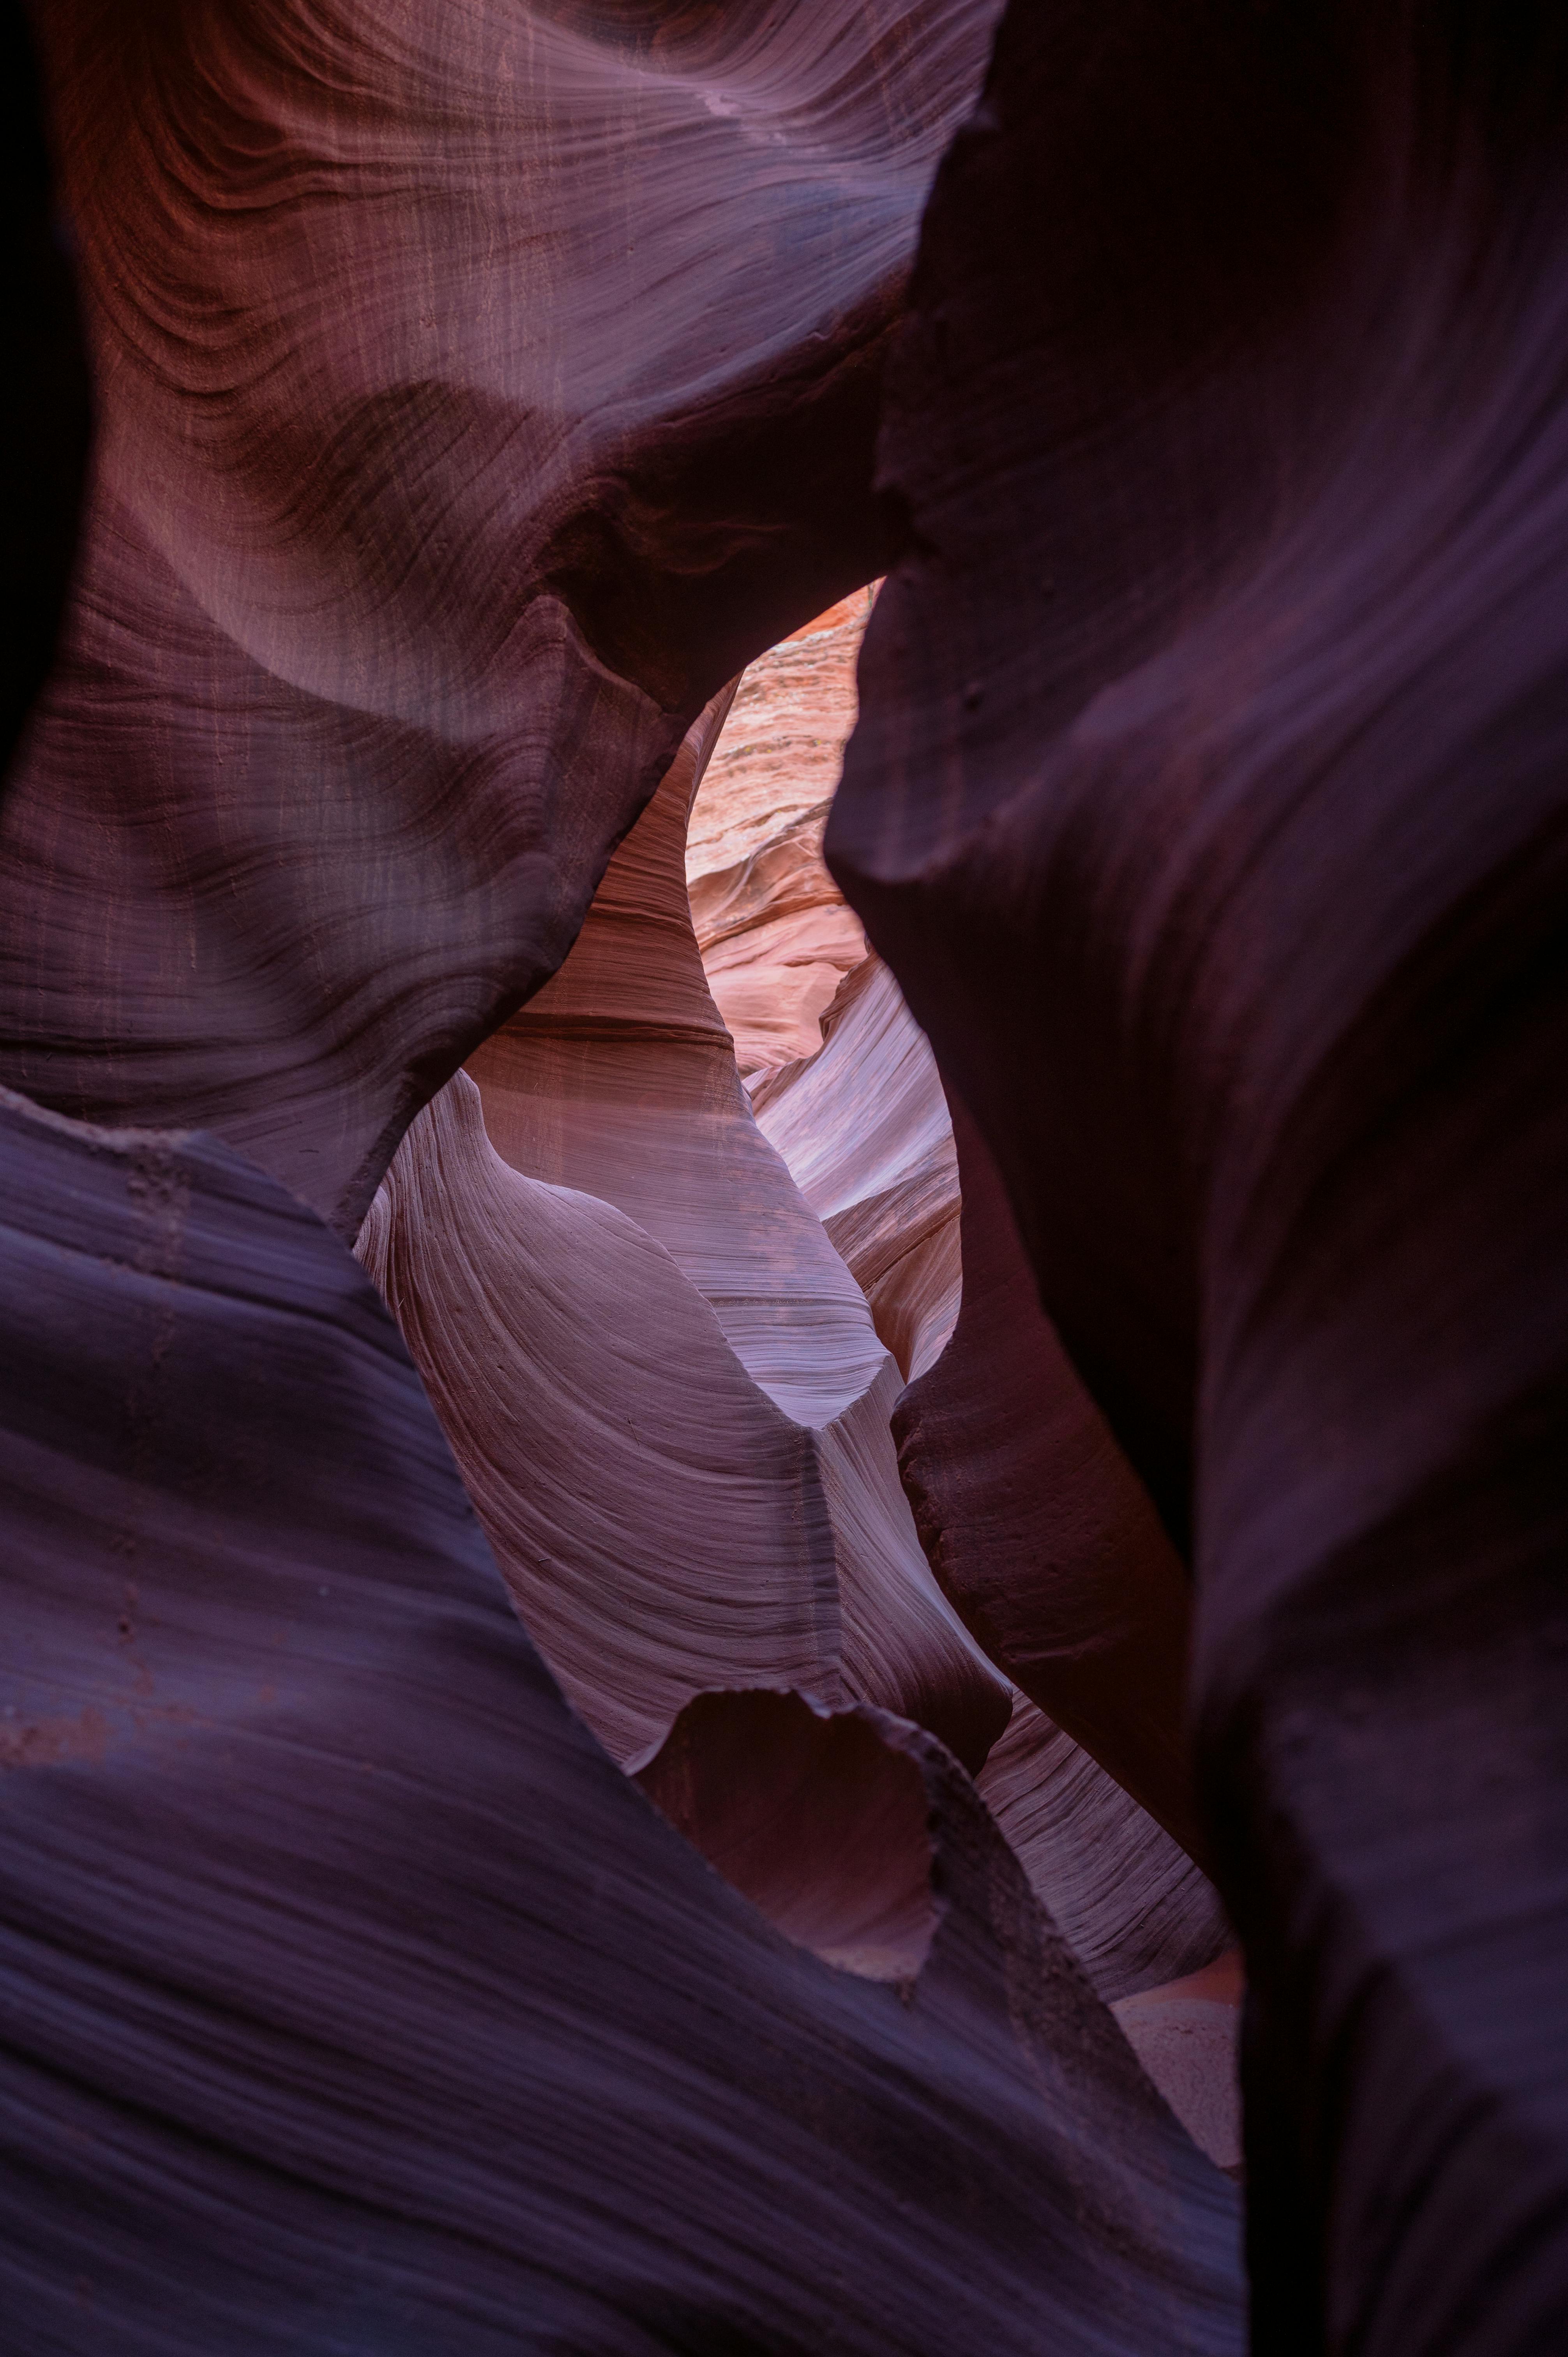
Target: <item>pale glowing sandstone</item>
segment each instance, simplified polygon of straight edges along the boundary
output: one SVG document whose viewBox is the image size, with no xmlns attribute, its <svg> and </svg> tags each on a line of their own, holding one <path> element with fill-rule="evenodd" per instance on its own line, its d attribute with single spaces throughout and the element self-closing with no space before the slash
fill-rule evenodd
<svg viewBox="0 0 1568 2357">
<path fill-rule="evenodd" d="M 961 1299 L 959 1163 L 949 1104 L 930 1048 L 886 966 L 868 954 L 845 974 L 822 1020 L 822 1044 L 790 1063 L 754 1072 L 750 1094 L 758 1123 L 866 1294 L 881 1337 L 908 1376 L 931 1375 L 967 1398 L 972 1415 L 1004 1426 L 1012 1364 L 976 1357 L 974 1318 L 956 1387 L 943 1361 Z M 1078 1743 L 1019 1693 L 1008 1726 L 981 1770 L 978 1788 L 1040 1900 L 1105 2000 L 1136 2004 L 1124 2027 L 1150 2073 L 1207 2150 L 1229 2168 L 1237 2158 L 1234 2035 L 1216 2035 L 1212 2005 L 1165 2004 L 1162 1986 L 1208 1967 L 1232 1938 L 1215 1889 L 1174 1837 Z M 660 1803 L 781 1922 L 822 1921 L 821 1953 L 855 1900 L 802 1826 L 791 1867 L 770 1860 L 744 1830 L 763 1800 L 736 1793 L 733 1731 L 728 1775 L 714 1758 L 697 1766 L 676 1748 L 656 1769 Z M 778 903 L 836 893 L 810 834 L 793 815 L 782 775 L 783 830 L 743 868 L 753 941 L 765 940 Z M 1087 1486 L 1083 1466 L 1064 1451 L 1040 1492 L 1032 1494 L 1032 1580 L 1047 1597 L 1062 1579 L 1062 1530 L 1080 1532 L 1087 1498 L 1105 1514 L 1120 1493 L 1103 1468 Z M 725 770 L 723 737 L 697 800 L 710 834 L 721 837 L 746 780 L 744 762 Z M 980 1491 L 1017 1505 L 1014 1464 L 989 1457 L 973 1437 L 963 1458 L 980 1465 Z M 935 1567 L 944 1570 L 975 1501 L 957 1498 L 932 1525 Z M 1108 1530 L 1101 1548 L 1114 1577 L 1139 1538 L 1133 1524 Z M 762 1702 L 728 1706 L 731 1729 L 771 1726 Z M 823 1819 L 821 1768 L 810 1777 L 809 1818 Z M 976 1252 L 981 1292 L 994 1286 L 993 1253 Z M 1091 1652 L 1085 1663 L 1090 1692 L 1105 1683 Z M 1176 1660 L 1182 1651 L 1180 1625 L 1164 1634 Z M 1127 1699 L 1137 1713 L 1146 1699 L 1135 1686 Z M 1027 1269 L 1014 1279 L 1033 1298 Z M 805 1861 L 822 1858 L 814 1884 Z"/>
<path fill-rule="evenodd" d="M 822 838 L 844 745 L 855 716 L 854 664 L 873 597 L 867 590 L 841 602 L 752 664 L 741 679 L 725 731 L 693 805 L 686 856 L 690 905 L 710 990 L 732 1036 L 741 1073 L 755 1074 L 811 1056 L 822 1043 L 821 1020 L 843 976 L 865 957 L 865 933 L 822 863 Z"/>
<path fill-rule="evenodd" d="M 867 1297 L 879 1334 L 908 1381 L 925 1372 L 941 1354 L 957 1319 L 961 1289 L 959 1173 L 950 1117 L 931 1052 L 887 969 L 871 954 L 846 975 L 823 1017 L 824 1045 L 809 1060 L 761 1076 L 752 1093 L 759 1126 L 778 1149 Z"/>
<path fill-rule="evenodd" d="M 686 1701 L 707 1688 L 797 1685 L 824 1704 L 863 1700 L 928 1727 L 976 1769 L 1007 1719 L 1008 1693 L 934 1584 L 900 1483 L 888 1420 L 901 1384 L 858 1286 L 755 1119 L 706 985 L 685 898 L 685 813 L 727 706 L 726 695 L 703 714 L 650 806 L 614 856 L 574 952 L 550 985 L 485 1046 L 408 1132 L 359 1247 L 401 1320 L 522 1616 L 584 1715 L 623 1765 L 641 1764 Z"/>
</svg>

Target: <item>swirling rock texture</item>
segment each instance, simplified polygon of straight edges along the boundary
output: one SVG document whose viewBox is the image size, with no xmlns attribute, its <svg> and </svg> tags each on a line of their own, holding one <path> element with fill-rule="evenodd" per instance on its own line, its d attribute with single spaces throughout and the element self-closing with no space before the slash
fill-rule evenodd
<svg viewBox="0 0 1568 2357">
<path fill-rule="evenodd" d="M 406 1315 L 420 1275 L 397 1251 L 434 1182 L 484 1269 L 464 1297 L 527 1421 L 519 1326 L 554 1356 L 557 1470 L 592 1410 L 622 1487 L 686 1474 L 687 1539 L 715 1505 L 785 1674 L 818 1682 L 821 1583 L 769 1581 L 769 1448 L 813 1454 L 830 1523 L 857 1547 L 862 1644 L 978 1760 L 1008 1701 L 929 1582 L 897 1483 L 886 1412 L 898 1383 L 859 1291 L 758 1131 L 702 981 L 691 920 L 620 887 L 648 866 L 681 878 L 682 816 L 723 700 L 703 706 L 772 608 L 792 621 L 868 564 L 864 409 L 924 171 L 976 57 L 974 18 L 827 19 L 763 11 L 730 81 L 583 18 L 158 12 L 59 8 L 47 21 L 106 397 L 92 519 L 64 657 L 7 803 L 5 1039 L 16 1069 L 71 1103 L 214 1121 L 256 1150 L 170 1126 L 105 1129 L 6 1093 L 0 1104 L 0 1390 L 8 1635 L 0 1680 L 5 2340 L 20 2352 L 783 2350 L 1236 2349 L 1235 2197 L 1158 2098 L 950 1753 L 902 1716 L 753 1693 L 686 1703 L 646 1775 L 699 1842 L 746 1850 L 747 1806 L 791 1808 L 792 1840 L 743 1897 L 655 1813 L 561 1697 L 516 1619 L 393 1323 L 339 1241 L 416 1102 L 559 954 L 637 802 L 669 770 L 557 989 L 441 1102 L 365 1240 Z M 724 207 L 736 358 L 661 367 L 680 340 L 627 342 L 615 294 L 629 157 L 653 128 L 760 150 L 774 170 L 741 190 L 802 268 L 749 281 L 784 307 L 746 342 L 749 265 Z M 663 1223 L 617 1087 L 618 1023 L 674 1101 L 664 1140 L 723 1171 L 741 1216 Z M 539 299 L 542 410 L 516 393 L 518 271 Z M 634 930 L 646 1005 L 599 1004 L 617 929 Z M 786 1715 L 714 1807 L 725 1729 Z M 657 1351 L 661 1386 L 705 1424 L 647 1415 L 642 1456 L 626 1441 Z M 719 189 L 686 170 L 665 245 L 703 278 L 680 230 Z M 568 165 L 596 128 L 611 157 L 571 213 Z M 656 557 L 685 591 L 628 600 L 626 577 Z M 503 203 L 519 128 L 534 134 L 527 202 Z M 516 1164 L 593 1168 L 592 1195 Z M 665 1564 L 664 1620 L 679 1637 L 683 1592 Z M 699 684 L 659 673 L 661 630 Z M 843 217 L 843 172 L 866 180 L 866 210 Z M 494 1283 L 498 1237 L 527 1294 Z"/>
<path fill-rule="evenodd" d="M 929 1736 L 873 1713 L 854 1723 L 847 1780 L 882 1831 L 882 1906 L 858 1923 L 818 1912 L 786 1937 L 664 1823 L 565 1706 L 513 1613 L 396 1329 L 360 1270 L 316 1214 L 232 1149 L 200 1137 L 91 1130 L 7 1098 L 0 1105 L 0 1294 L 9 1346 L 0 1361 L 7 1598 L 0 1721 L 0 2012 L 5 2021 L 0 2303 L 8 2351 L 167 2352 L 773 2352 L 1138 2350 L 1236 2351 L 1233 2193 L 1175 2124 L 1026 1885 L 961 1770 Z M 811 1953 L 845 1927 L 891 1984 Z"/>
<path fill-rule="evenodd" d="M 886 1414 L 897 1390 L 861 1297 L 830 1248 L 837 1201 L 868 1201 L 892 1265 L 925 1242 L 932 1169 L 956 1218 L 952 1133 L 929 1053 L 883 967 L 863 963 L 874 1019 L 859 1054 L 836 1052 L 857 1028 L 854 1008 L 814 1062 L 779 1071 L 789 1172 L 758 1134 L 704 984 L 682 881 L 685 809 L 729 699 L 698 723 L 660 793 L 614 858 L 578 942 L 556 978 L 471 1061 L 409 1131 L 357 1246 L 399 1318 L 525 1622 L 582 1714 L 616 1758 L 665 1798 L 674 1757 L 719 1789 L 725 1813 L 754 1811 L 777 1848 L 791 1812 L 813 1815 L 775 1745 L 782 1723 L 736 1690 L 795 1687 L 827 1707 L 853 1698 L 882 1703 L 940 1734 L 972 1770 L 1035 1889 L 1108 1999 L 1208 1964 L 1227 1936 L 1209 1886 L 1128 1797 L 1022 1699 L 1010 1697 L 940 1610 L 897 1479 Z M 711 1810 L 677 1819 L 734 1879 L 733 1844 L 710 1829 Z M 803 1897 L 799 1866 L 783 1923 L 842 1906 L 837 1887 Z M 853 1891 L 848 1836 L 825 1845 Z M 726 1689 L 723 1726 L 693 1700 Z M 768 1904 L 776 1877 L 738 1884 Z"/>
<path fill-rule="evenodd" d="M 1008 1691 L 953 1617 L 932 1581 L 901 1486 L 887 1420 L 899 1382 L 853 1278 L 755 1122 L 706 985 L 685 894 L 685 817 L 727 696 L 697 723 L 658 794 L 614 857 L 576 944 L 551 984 L 494 1036 L 409 1131 L 373 1208 L 359 1249 L 400 1318 L 523 1616 L 588 1721 L 625 1765 L 650 1757 L 684 1702 L 708 1687 L 800 1685 L 829 1703 L 851 1696 L 916 1718 L 977 1770 L 1009 1715 Z"/>
<path fill-rule="evenodd" d="M 956 1083 L 1004 1177 L 1053 1325 L 1197 1576 L 1193 1676 L 1206 1823 L 1251 1981 L 1244 2064 L 1253 2335 L 1259 2349 L 1394 2357 L 1550 2351 L 1568 2336 L 1568 1647 L 1562 1643 L 1568 1160 L 1563 1095 L 1568 658 L 1567 29 L 1553 6 L 1074 5 L 1009 13 L 981 105 L 948 156 L 926 219 L 913 317 L 887 376 L 881 479 L 911 534 L 867 635 L 859 726 L 828 834 L 829 859 Z"/>
<path fill-rule="evenodd" d="M 1040 1900 L 1108 2003 L 1154 1994 L 1233 1954 L 1233 1938 L 1213 1888 L 1177 1844 L 1095 1760 L 1020 1693 L 1006 1730 L 988 1756 L 976 1784 Z M 1219 2070 L 1216 2103 L 1227 2088 L 1234 2103 L 1234 2056 Z"/>
<path fill-rule="evenodd" d="M 562 960 L 617 842 L 707 700 L 755 654 L 879 571 L 886 529 L 869 488 L 878 379 L 931 170 L 980 76 L 994 8 L 983 0 L 674 8 L 487 0 L 400 10 L 278 0 L 49 0 L 41 10 L 66 197 L 79 243 L 103 412 L 91 507 L 66 645 L 0 822 L 0 1078 L 78 1118 L 205 1125 L 238 1144 L 352 1235 L 412 1114 Z"/>
<path fill-rule="evenodd" d="M 412 1 L 39 0 L 59 189 L 18 68 L 11 726 L 41 668 L 70 559 L 87 406 L 62 253 L 78 250 L 101 425 L 65 637 L 0 811 L 0 1070 L 1 1369 L 6 1648 L 0 1656 L 0 2315 L 20 2357 L 568 2351 L 1236 2352 L 1242 2336 L 1230 2058 L 1240 1974 L 1204 1858 L 1246 1943 L 1248 2229 L 1255 2347 L 1402 2357 L 1524 2357 L 1568 2330 L 1568 2105 L 1560 2039 L 1568 1847 L 1563 1749 L 1563 986 L 1568 30 L 1541 0 L 1013 7 L 969 124 L 995 13 L 982 1 Z M 816 857 L 867 583 L 886 571 L 831 847 L 852 917 Z M 730 803 L 686 819 L 734 696 Z"/>
<path fill-rule="evenodd" d="M 960 1157 L 947 1100 L 929 1046 L 886 969 L 873 954 L 851 969 L 822 1020 L 824 1043 L 806 1059 L 754 1073 L 750 1093 L 758 1122 L 868 1297 L 881 1339 L 916 1381 L 894 1411 L 904 1475 L 935 1576 L 995 1659 L 1058 1702 L 1096 1750 L 1092 1759 L 1021 1693 L 978 1785 L 1040 1897 L 1106 1998 L 1139 2005 L 1124 2020 L 1165 2093 L 1213 2157 L 1236 2161 L 1234 2007 L 1211 1995 L 1165 1997 L 1157 1985 L 1211 1965 L 1231 1937 L 1215 1894 L 1201 1872 L 1133 1797 L 1142 1785 L 1189 1849 L 1197 1847 L 1179 1720 L 1187 1634 L 1187 1585 L 1157 1520 L 1037 1310 L 1004 1196 L 961 1103 L 954 1101 L 964 1146 L 962 1313 L 959 1313 Z M 726 763 L 722 736 L 693 803 L 693 833 L 732 842 L 763 827 L 752 779 L 760 770 L 792 827 L 789 760 L 800 741 L 789 700 L 768 694 L 779 665 L 767 657 L 743 681 L 725 729 L 741 728 L 742 750 Z M 788 866 L 754 854 L 745 869 L 753 933 L 767 940 L 775 902 L 825 904 L 837 891 L 808 842 L 795 841 Z M 686 1721 L 686 1747 L 711 1725 L 699 1707 Z M 693 913 L 704 877 L 688 845 Z M 835 716 L 847 735 L 853 700 L 841 696 Z"/>
</svg>

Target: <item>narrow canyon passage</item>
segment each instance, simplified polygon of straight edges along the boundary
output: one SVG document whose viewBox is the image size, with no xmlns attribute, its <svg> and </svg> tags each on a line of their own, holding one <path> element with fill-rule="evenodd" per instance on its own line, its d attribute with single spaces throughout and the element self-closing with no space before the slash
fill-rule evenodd
<svg viewBox="0 0 1568 2357">
<path fill-rule="evenodd" d="M 1568 9 L 1537 0 L 0 0 L 5 189 L 0 816 L 0 2357 L 1561 2357 L 1568 2339 Z"/>
<path fill-rule="evenodd" d="M 590 1727 L 748 1897 L 830 1962 L 907 1953 L 843 1932 L 913 1841 L 916 1886 L 929 1889 L 930 1857 L 918 1810 L 897 1835 L 866 1753 L 839 1755 L 859 1705 L 934 1733 L 970 1770 L 1043 1906 L 1210 2158 L 1239 2168 L 1235 1975 L 1222 1909 L 1198 1867 L 1137 1800 L 987 1657 L 935 1578 L 988 1501 L 965 1499 L 930 1534 L 930 1565 L 901 1480 L 893 1428 L 908 1381 L 940 1366 L 961 1312 L 960 1183 L 951 1118 L 930 1049 L 822 863 L 822 838 L 854 708 L 854 662 L 875 593 L 846 599 L 760 659 L 698 722 L 665 782 L 616 855 L 561 973 L 479 1051 L 410 1127 L 357 1246 L 401 1323 L 523 1621 Z M 1033 1517 L 1033 1587 L 1046 1585 L 1060 1469 L 1052 1467 Z M 1129 1717 L 1141 1699 L 1135 1662 L 1120 1697 Z M 788 1691 L 811 1706 L 798 1721 L 777 1712 Z M 1172 1648 L 1163 1628 L 1146 1648 L 1157 1669 Z M 1094 1664 L 1079 1667 L 1094 1726 Z M 733 1831 L 748 1810 L 765 1831 Z"/>
</svg>

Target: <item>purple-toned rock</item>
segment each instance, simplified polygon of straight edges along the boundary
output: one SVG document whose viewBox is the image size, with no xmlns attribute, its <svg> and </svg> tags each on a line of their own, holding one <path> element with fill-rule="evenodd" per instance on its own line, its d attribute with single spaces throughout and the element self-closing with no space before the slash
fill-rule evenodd
<svg viewBox="0 0 1568 2357">
<path fill-rule="evenodd" d="M 1568 1625 L 1562 1595 L 1568 1467 L 1568 26 L 1557 5 L 1085 5 L 1008 11 L 982 102 L 947 155 L 925 222 L 911 323 L 890 366 L 879 464 L 909 534 L 865 640 L 860 720 L 828 835 L 829 859 L 987 1140 L 1058 1335 L 1197 1573 L 1193 1701 L 1206 1830 L 1249 1965 L 1243 2053 L 1253 2330 L 1259 2350 L 1399 2357 L 1524 2357 L 1568 2337 Z"/>
</svg>

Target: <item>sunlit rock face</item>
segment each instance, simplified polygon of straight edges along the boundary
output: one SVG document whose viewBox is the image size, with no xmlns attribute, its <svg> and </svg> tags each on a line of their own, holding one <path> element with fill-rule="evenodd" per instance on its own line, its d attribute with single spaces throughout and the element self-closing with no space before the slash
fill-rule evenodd
<svg viewBox="0 0 1568 2357">
<path fill-rule="evenodd" d="M 754 1075 L 814 1054 L 822 1040 L 821 1022 L 842 977 L 865 959 L 865 936 L 820 857 L 822 834 L 855 710 L 854 667 L 873 595 L 867 590 L 840 602 L 749 667 L 740 681 L 729 719 L 693 810 L 686 853 L 690 904 L 710 989 L 732 1037 L 742 1076 Z"/>
<path fill-rule="evenodd" d="M 901 1383 L 855 1280 L 755 1120 L 704 978 L 685 898 L 685 816 L 728 697 L 701 721 L 653 802 L 616 855 L 574 950 L 547 987 L 476 1055 L 404 1138 L 359 1247 L 401 1318 L 521 1609 L 584 1715 L 624 1764 L 641 1765 L 687 1699 L 707 1687 L 798 1686 L 824 1701 L 865 1700 L 928 1726 L 975 1770 L 1008 1718 L 1009 1695 L 934 1585 L 900 1484 L 888 1419 Z M 564 1329 L 553 1342 L 540 1323 L 546 1301 L 558 1300 Z"/>
<path fill-rule="evenodd" d="M 843 601 L 746 670 L 693 808 L 686 851 L 689 902 L 711 994 L 728 1028 L 761 1129 L 778 1150 L 871 1305 L 878 1331 L 907 1380 L 938 1357 L 959 1313 L 958 1173 L 949 1112 L 930 1051 L 889 974 L 875 956 L 821 857 L 822 834 L 855 709 L 854 665 L 875 591 Z"/>
</svg>

